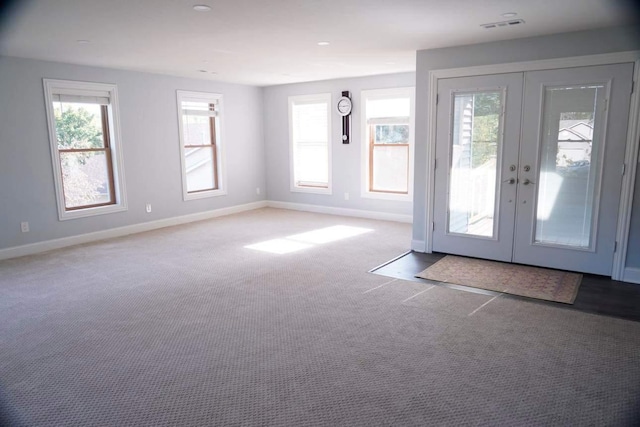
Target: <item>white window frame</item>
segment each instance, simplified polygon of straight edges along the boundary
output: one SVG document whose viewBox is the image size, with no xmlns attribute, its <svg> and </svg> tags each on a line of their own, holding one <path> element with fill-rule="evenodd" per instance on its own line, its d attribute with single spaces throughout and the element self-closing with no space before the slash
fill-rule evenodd
<svg viewBox="0 0 640 427">
<path fill-rule="evenodd" d="M 361 107 L 361 197 L 366 198 L 386 200 L 405 201 L 413 201 L 414 159 L 415 139 L 415 87 L 402 87 L 397 88 L 362 90 L 360 95 Z M 370 187 L 369 179 L 370 175 L 369 154 L 369 144 L 367 114 L 367 100 L 374 100 L 395 99 L 401 97 L 407 97 L 410 99 L 409 134 L 409 154 L 408 177 L 408 192 L 405 194 L 400 194 L 368 191 Z"/>
<path fill-rule="evenodd" d="M 224 115 L 223 98 L 222 94 L 203 92 L 195 92 L 191 91 L 177 90 L 177 111 L 179 135 L 179 143 L 182 179 L 183 200 L 186 201 L 226 195 L 227 193 L 226 187 L 225 146 L 224 127 L 222 121 Z M 215 140 L 215 151 L 216 165 L 218 188 L 216 189 L 194 192 L 188 192 L 186 171 L 186 162 L 184 144 L 184 135 L 182 115 L 182 101 L 196 101 L 212 103 L 216 104 L 216 117 L 215 129 L 216 133 Z"/>
<path fill-rule="evenodd" d="M 125 211 L 127 207 L 121 139 L 117 87 L 113 84 L 49 79 L 44 78 L 43 83 L 48 127 L 58 213 L 59 221 Z M 64 189 L 62 181 L 62 171 L 56 133 L 56 124 L 53 106 L 55 95 L 64 95 L 86 97 L 103 97 L 108 96 L 109 132 L 110 138 L 109 145 L 111 151 L 115 199 L 115 204 L 67 210 L 65 206 Z"/>
<path fill-rule="evenodd" d="M 323 93 L 319 94 L 291 96 L 288 99 L 289 138 L 290 177 L 290 191 L 330 195 L 332 194 L 332 141 L 331 136 L 332 124 L 331 115 L 332 98 L 331 93 Z M 320 187 L 302 186 L 297 184 L 295 178 L 295 164 L 294 160 L 295 152 L 295 143 L 293 137 L 293 108 L 296 103 L 312 103 L 314 102 L 326 104 L 327 112 L 327 140 L 328 160 L 327 164 L 328 170 L 328 180 L 327 187 Z"/>
</svg>

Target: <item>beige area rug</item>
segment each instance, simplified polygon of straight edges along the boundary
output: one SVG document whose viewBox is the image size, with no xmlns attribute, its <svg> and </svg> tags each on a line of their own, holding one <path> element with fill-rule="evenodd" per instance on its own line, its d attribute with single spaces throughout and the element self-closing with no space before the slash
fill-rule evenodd
<svg viewBox="0 0 640 427">
<path fill-rule="evenodd" d="M 448 255 L 415 276 L 425 279 L 467 286 L 562 303 L 573 304 L 582 279 L 582 274 L 536 267 L 525 266 L 499 262 Z"/>
</svg>

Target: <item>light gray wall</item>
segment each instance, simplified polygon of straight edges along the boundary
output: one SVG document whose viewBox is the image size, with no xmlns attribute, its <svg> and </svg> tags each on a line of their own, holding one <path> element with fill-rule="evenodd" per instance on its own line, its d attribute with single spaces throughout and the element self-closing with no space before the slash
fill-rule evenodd
<svg viewBox="0 0 640 427">
<path fill-rule="evenodd" d="M 298 203 L 408 215 L 412 214 L 412 201 L 391 201 L 365 198 L 361 198 L 361 158 L 362 157 L 360 91 L 365 90 L 404 87 L 413 87 L 415 83 L 415 73 L 401 73 L 369 77 L 343 79 L 268 87 L 264 89 L 265 133 L 265 141 L 267 168 L 267 187 L 269 200 Z M 332 104 L 338 103 L 342 91 L 351 91 L 353 103 L 350 144 L 341 144 L 342 122 L 333 105 L 332 106 L 332 195 L 291 192 L 290 187 L 288 108 L 288 97 L 292 96 L 325 93 L 332 93 Z M 349 200 L 344 200 L 344 193 L 349 193 Z"/>
<path fill-rule="evenodd" d="M 426 231 L 426 167 L 428 131 L 427 118 L 429 113 L 428 100 L 428 72 L 432 70 L 557 58 L 636 50 L 640 50 L 640 27 L 622 27 L 590 31 L 585 31 L 480 44 L 430 50 L 417 51 L 416 84 L 416 139 L 415 164 L 413 240 L 423 241 Z M 640 239 L 630 240 L 627 265 L 640 268 Z M 636 202 L 632 220 L 631 236 L 640 236 L 640 211 L 637 201 L 640 196 L 640 187 L 636 187 L 635 198 Z"/>
<path fill-rule="evenodd" d="M 640 165 L 638 165 L 638 169 L 636 175 L 634 200 L 633 200 L 631 224 L 630 232 L 628 242 L 627 258 L 626 266 L 632 268 L 640 268 Z"/>
<path fill-rule="evenodd" d="M 4 57 L 0 57 L 0 249 L 200 212 L 262 200 L 265 195 L 256 196 L 256 187 L 265 188 L 265 176 L 262 97 L 262 88 L 152 74 Z M 118 92 L 128 211 L 65 221 L 58 220 L 42 82 L 44 78 L 113 83 L 117 85 Z M 182 196 L 176 89 L 221 93 L 224 97 L 224 115 L 222 119 L 226 148 L 228 195 L 184 202 Z M 30 233 L 20 233 L 20 221 L 30 221 Z M 152 203 L 152 214 L 145 213 L 145 203 Z"/>
</svg>

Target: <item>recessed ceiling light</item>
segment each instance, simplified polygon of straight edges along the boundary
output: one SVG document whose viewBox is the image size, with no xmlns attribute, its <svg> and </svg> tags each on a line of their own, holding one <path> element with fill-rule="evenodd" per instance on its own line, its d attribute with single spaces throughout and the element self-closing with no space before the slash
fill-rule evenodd
<svg viewBox="0 0 640 427">
<path fill-rule="evenodd" d="M 317 43 L 317 45 L 322 46 L 328 46 L 330 43 L 326 41 L 321 41 Z"/>
<path fill-rule="evenodd" d="M 90 43 L 90 40 L 84 39 L 80 39 L 75 41 L 79 44 L 86 44 Z"/>
<path fill-rule="evenodd" d="M 507 18 L 509 18 L 517 16 L 517 13 L 513 12 L 506 12 L 508 13 L 504 13 L 500 16 Z"/>
<path fill-rule="evenodd" d="M 195 11 L 202 12 L 207 12 L 211 10 L 211 7 L 207 5 L 194 5 L 193 8 Z"/>
</svg>

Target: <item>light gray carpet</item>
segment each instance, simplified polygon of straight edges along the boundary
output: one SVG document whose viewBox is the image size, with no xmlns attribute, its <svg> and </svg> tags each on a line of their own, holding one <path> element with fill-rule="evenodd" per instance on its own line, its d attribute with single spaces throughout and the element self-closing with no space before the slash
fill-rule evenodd
<svg viewBox="0 0 640 427">
<path fill-rule="evenodd" d="M 419 283 L 390 279 L 365 272 L 407 250 L 410 239 L 410 225 L 271 209 L 260 210 L 24 258 L 0 262 L 0 389 L 5 419 L 31 426 L 237 426 L 622 425 L 633 423 L 640 394 L 640 323 L 599 316 L 503 297 L 497 298 Z M 332 225 L 345 225 L 373 229 L 368 233 L 282 255 L 250 250 L 244 246 Z"/>
</svg>

